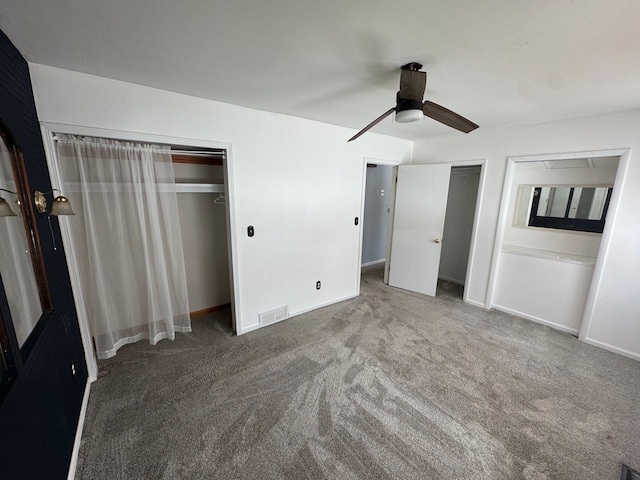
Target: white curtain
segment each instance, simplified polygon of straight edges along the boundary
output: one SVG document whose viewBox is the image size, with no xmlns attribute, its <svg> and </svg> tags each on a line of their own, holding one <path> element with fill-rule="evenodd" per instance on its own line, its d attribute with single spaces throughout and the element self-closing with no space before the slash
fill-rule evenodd
<svg viewBox="0 0 640 480">
<path fill-rule="evenodd" d="M 123 345 L 147 338 L 153 344 L 162 339 L 174 339 L 175 333 L 191 331 L 183 250 L 171 153 L 169 147 L 58 134 L 56 146 L 63 191 L 77 215 L 67 218 L 72 244 L 67 246 L 76 261 L 82 291 L 80 297 L 89 319 L 98 358 L 110 358 Z"/>
</svg>

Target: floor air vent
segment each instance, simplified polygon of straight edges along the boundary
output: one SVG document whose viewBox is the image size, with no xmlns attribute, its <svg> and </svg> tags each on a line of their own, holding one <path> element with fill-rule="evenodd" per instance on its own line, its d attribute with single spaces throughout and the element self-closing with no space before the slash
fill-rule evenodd
<svg viewBox="0 0 640 480">
<path fill-rule="evenodd" d="M 640 480 L 640 473 L 634 470 L 625 465 L 623 465 L 622 470 L 621 480 Z"/>
<path fill-rule="evenodd" d="M 259 314 L 259 321 L 261 326 L 265 326 L 289 318 L 288 305 L 286 305 L 275 309 L 265 312 Z"/>
</svg>

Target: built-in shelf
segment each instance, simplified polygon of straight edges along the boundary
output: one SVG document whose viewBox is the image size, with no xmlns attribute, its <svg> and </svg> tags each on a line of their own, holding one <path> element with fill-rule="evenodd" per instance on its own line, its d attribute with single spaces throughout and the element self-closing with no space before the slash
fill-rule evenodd
<svg viewBox="0 0 640 480">
<path fill-rule="evenodd" d="M 584 256 L 559 252 L 550 251 L 514 245 L 504 244 L 502 247 L 502 252 L 513 254 L 546 259 L 550 260 L 593 266 L 596 260 L 594 257 Z"/>
</svg>

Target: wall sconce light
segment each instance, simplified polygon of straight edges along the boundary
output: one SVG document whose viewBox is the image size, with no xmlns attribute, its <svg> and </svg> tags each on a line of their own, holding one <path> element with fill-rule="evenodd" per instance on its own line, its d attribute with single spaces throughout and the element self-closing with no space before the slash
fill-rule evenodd
<svg viewBox="0 0 640 480">
<path fill-rule="evenodd" d="M 49 215 L 57 216 L 62 215 L 76 215 L 73 210 L 69 201 L 62 193 L 59 189 L 53 189 L 48 192 L 43 192 L 36 190 L 34 193 L 34 200 L 37 211 L 41 213 L 47 213 L 47 201 L 45 195 L 56 191 L 60 192 L 60 195 L 54 198 Z"/>
<path fill-rule="evenodd" d="M 36 208 L 39 213 L 47 213 L 47 201 L 45 195 L 57 191 L 61 194 L 54 198 L 51 209 L 48 213 L 48 219 L 53 245 L 53 249 L 57 251 L 55 236 L 51 224 L 51 216 L 70 215 L 75 215 L 75 213 L 72 209 L 69 201 L 62 193 L 59 189 L 53 189 L 44 193 L 38 190 L 34 191 L 34 201 Z"/>
<path fill-rule="evenodd" d="M 0 197 L 0 217 L 17 216 L 17 215 L 11 208 L 8 202 L 4 198 Z M 0 190 L 8 193 L 17 195 L 17 192 L 13 192 L 13 191 L 2 188 Z M 16 202 L 19 205 L 18 201 Z"/>
</svg>

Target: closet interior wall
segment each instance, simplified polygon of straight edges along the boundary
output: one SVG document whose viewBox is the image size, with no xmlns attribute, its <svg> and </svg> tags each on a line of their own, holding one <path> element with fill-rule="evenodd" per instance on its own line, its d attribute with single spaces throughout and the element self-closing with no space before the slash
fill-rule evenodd
<svg viewBox="0 0 640 480">
<path fill-rule="evenodd" d="M 461 285 L 465 285 L 476 206 L 476 202 L 480 178 L 481 166 L 474 166 L 452 167 L 451 172 L 448 197 L 445 218 L 439 273 L 439 278 L 448 281 Z"/>
<path fill-rule="evenodd" d="M 213 161 L 209 162 L 205 159 L 194 157 L 188 158 L 181 155 L 174 155 L 174 169 L 176 185 L 178 193 L 178 206 L 184 251 L 189 304 L 192 317 L 218 310 L 229 308 L 231 300 L 227 237 L 226 212 L 224 197 L 224 168 L 221 161 Z"/>
</svg>

